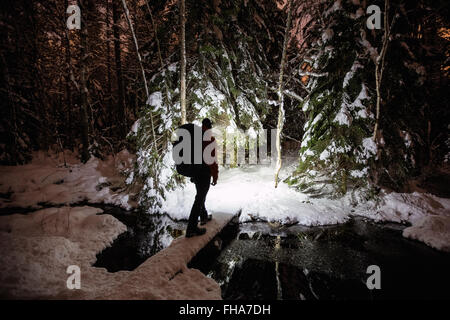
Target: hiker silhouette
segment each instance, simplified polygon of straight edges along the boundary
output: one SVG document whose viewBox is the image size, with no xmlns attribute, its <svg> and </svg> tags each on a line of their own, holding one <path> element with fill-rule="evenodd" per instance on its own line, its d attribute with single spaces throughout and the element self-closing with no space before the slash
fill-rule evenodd
<svg viewBox="0 0 450 320">
<path fill-rule="evenodd" d="M 197 225 L 199 217 L 202 225 L 206 224 L 213 217 L 206 212 L 205 203 L 207 194 L 211 185 L 216 185 L 218 178 L 218 166 L 216 152 L 216 142 L 211 133 L 212 125 L 213 125 L 210 119 L 206 118 L 202 122 L 202 132 L 203 136 L 202 147 L 202 155 L 204 155 L 205 148 L 212 147 L 211 156 L 213 161 L 209 161 L 202 156 L 202 164 L 195 172 L 191 180 L 195 185 L 196 191 L 195 199 L 190 213 L 189 220 L 186 232 L 186 237 L 191 237 L 197 235 L 201 235 L 206 232 L 206 228 L 199 228 Z"/>
</svg>

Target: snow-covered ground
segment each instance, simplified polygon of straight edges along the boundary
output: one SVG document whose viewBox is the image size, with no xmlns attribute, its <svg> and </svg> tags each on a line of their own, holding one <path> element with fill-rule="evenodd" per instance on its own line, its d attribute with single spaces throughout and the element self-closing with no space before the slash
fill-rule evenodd
<svg viewBox="0 0 450 320">
<path fill-rule="evenodd" d="M 353 215 L 364 216 L 377 221 L 388 221 L 400 223 L 409 223 L 413 225 L 405 229 L 403 236 L 421 241 L 439 250 L 450 251 L 450 199 L 442 198 L 429 194 L 416 192 L 412 193 L 392 193 L 384 194 L 378 203 L 371 201 L 354 206 L 349 195 L 340 199 L 311 198 L 307 195 L 294 190 L 283 183 L 279 184 L 278 188 L 274 189 L 274 169 L 269 166 L 253 166 L 228 169 L 221 168 L 218 184 L 211 187 L 207 197 L 206 206 L 210 213 L 219 212 L 235 213 L 241 211 L 240 222 L 256 220 L 269 221 L 284 224 L 290 224 L 297 223 L 308 226 L 343 223 Z M 187 219 L 195 197 L 195 187 L 193 183 L 187 182 L 186 187 L 177 189 L 167 195 L 163 210 L 175 219 Z M 281 178 L 288 176 L 293 166 L 287 165 L 281 174 Z"/>
<path fill-rule="evenodd" d="M 149 298 L 169 298 L 179 284 L 180 291 L 194 282 L 205 284 L 176 297 L 181 298 L 219 298 L 217 287 L 201 273 L 187 268 L 177 284 L 164 278 L 152 280 L 154 285 L 147 288 L 135 288 L 140 276 L 138 271 L 109 273 L 105 269 L 92 267 L 98 253 L 111 244 L 114 239 L 127 228 L 111 215 L 96 215 L 103 210 L 86 206 L 73 208 L 68 205 L 82 201 L 93 203 L 110 203 L 128 209 L 134 206 L 125 181 L 135 158 L 125 150 L 117 155 L 103 160 L 92 158 L 85 164 L 80 164 L 72 154 L 66 152 L 66 167 L 61 154 L 51 156 L 38 152 L 30 164 L 12 167 L 0 166 L 0 208 L 28 207 L 40 210 L 24 215 L 17 214 L 0 217 L 0 297 L 38 298 L 113 298 L 117 296 L 117 288 L 130 290 L 129 296 L 133 298 L 133 292 L 137 290 Z M 349 197 L 335 200 L 311 198 L 290 188 L 283 183 L 275 190 L 273 179 L 273 168 L 266 166 L 254 166 L 229 169 L 221 168 L 218 184 L 209 190 L 206 206 L 211 213 L 232 213 L 241 212 L 240 221 L 262 220 L 288 224 L 319 225 L 343 223 L 353 215 L 360 215 L 379 221 L 409 222 L 411 226 L 404 229 L 403 236 L 423 242 L 439 250 L 450 251 L 450 200 L 419 192 L 406 194 L 393 193 L 385 194 L 378 205 L 372 202 L 364 203 L 354 207 Z M 187 219 L 195 196 L 195 186 L 188 181 L 186 187 L 177 189 L 167 195 L 163 208 L 174 219 Z M 65 282 L 67 278 L 66 267 L 71 264 L 80 266 L 82 274 L 82 290 L 67 290 Z M 295 166 L 287 164 L 280 177 L 285 178 Z M 55 207 L 42 210 L 42 203 Z"/>
<path fill-rule="evenodd" d="M 412 193 L 391 193 L 384 195 L 380 206 L 375 206 L 373 203 L 363 204 L 356 208 L 355 214 L 365 216 L 377 221 L 390 221 L 400 223 L 410 223 L 411 225 L 403 230 L 404 237 L 421 241 L 434 248 L 440 250 L 450 252 L 450 199 L 446 198 L 441 198 L 431 194 L 425 193 L 416 192 Z"/>
<path fill-rule="evenodd" d="M 71 204 L 83 201 L 87 201 L 91 203 L 105 203 L 117 205 L 130 210 L 129 195 L 125 189 L 124 177 L 129 170 L 133 168 L 133 157 L 125 149 L 114 157 L 110 156 L 103 161 L 93 157 L 85 164 L 81 164 L 74 154 L 69 151 L 65 151 L 66 166 L 64 166 L 64 158 L 62 153 L 50 153 L 38 152 L 34 153 L 32 163 L 20 166 L 0 166 L 0 194 L 12 193 L 10 199 L 0 198 L 0 208 L 11 207 L 19 207 L 42 208 L 42 203 L 49 205 L 56 205 Z"/>
<path fill-rule="evenodd" d="M 379 221 L 390 221 L 402 223 L 409 223 L 417 227 L 405 229 L 405 236 L 421 240 L 438 249 L 448 246 L 450 230 L 437 226 L 443 224 L 448 225 L 447 219 L 450 219 L 450 200 L 423 193 L 391 193 L 383 195 L 379 203 L 367 202 L 354 207 L 349 196 L 340 199 L 312 198 L 281 183 L 274 189 L 274 169 L 270 166 L 257 165 L 228 169 L 221 167 L 218 184 L 211 187 L 207 197 L 206 206 L 210 212 L 234 213 L 241 212 L 240 222 L 259 220 L 290 224 L 298 223 L 309 226 L 342 223 L 349 219 L 351 215 L 361 215 Z M 42 208 L 42 203 L 49 205 L 66 205 L 84 201 L 91 203 L 109 203 L 129 209 L 135 206 L 125 181 L 133 167 L 134 156 L 124 150 L 115 156 L 102 160 L 92 158 L 85 164 L 81 164 L 74 155 L 66 150 L 65 155 L 67 166 L 64 166 L 62 154 L 46 154 L 42 152 L 35 153 L 33 160 L 30 164 L 19 166 L 0 166 L 0 195 L 12 194 L 8 197 L 0 197 L 0 208 L 21 207 Z M 186 185 L 167 194 L 162 210 L 174 219 L 187 219 L 195 197 L 195 185 L 187 180 Z M 296 157 L 286 158 L 279 178 L 284 179 L 295 169 Z M 430 232 L 431 226 L 439 228 L 438 233 Z M 421 232 L 427 233 L 426 240 L 422 237 Z M 421 221 L 430 218 L 434 223 Z M 434 237 L 440 237 L 435 241 L 429 239 Z M 432 219 L 437 215 L 441 219 Z"/>
<path fill-rule="evenodd" d="M 118 235 L 126 230 L 126 226 L 110 215 L 96 215 L 101 209 L 84 206 L 75 208 L 67 207 L 42 209 L 28 215 L 18 214 L 0 217 L 0 240 L 2 253 L 0 257 L 0 296 L 8 298 L 47 298 L 64 297 L 69 294 L 75 293 L 90 297 L 95 296 L 96 292 L 106 284 L 117 281 L 119 274 L 115 274 L 111 278 L 105 269 L 90 267 L 96 260 L 96 254 L 109 245 Z M 83 291 L 75 292 L 68 290 L 66 282 L 69 276 L 66 272 L 67 268 L 72 265 L 80 266 Z"/>
<path fill-rule="evenodd" d="M 161 252 L 145 262 L 134 271 L 121 271 L 109 274 L 106 269 L 93 267 L 98 253 L 111 244 L 116 237 L 126 230 L 126 226 L 110 215 L 97 215 L 101 209 L 86 206 L 82 207 L 71 207 L 49 208 L 37 211 L 27 215 L 17 214 L 0 218 L 0 237 L 2 253 L 0 257 L 0 298 L 41 299 L 220 299 L 220 286 L 198 270 L 186 268 L 190 250 L 200 250 L 215 234 L 212 229 L 223 225 L 211 224 L 209 232 L 210 236 L 188 239 L 184 242 L 177 241 L 174 250 Z M 78 266 L 80 270 L 80 289 L 68 289 L 67 282 L 72 273 L 66 273 L 68 266 Z"/>
<path fill-rule="evenodd" d="M 0 209 L 13 212 L 18 207 L 39 210 L 26 214 L 13 214 L 0 217 L 0 298 L 41 299 L 134 299 L 220 299 L 220 286 L 197 270 L 187 268 L 184 260 L 170 259 L 157 263 L 148 273 L 141 267 L 135 270 L 110 273 L 105 269 L 91 266 L 96 262 L 96 255 L 110 245 L 119 235 L 127 230 L 126 226 L 109 214 L 98 215 L 102 209 L 85 206 L 67 206 L 82 201 L 113 204 L 129 210 L 132 206 L 125 180 L 133 166 L 134 157 L 125 150 L 113 157 L 102 160 L 92 158 L 85 164 L 80 164 L 75 155 L 66 151 L 66 167 L 61 154 L 36 153 L 31 164 L 13 167 L 7 166 L 0 167 Z M 68 273 L 67 268 L 72 265 L 80 267 L 81 290 L 69 290 L 67 286 Z M 182 272 L 168 279 L 165 270 L 178 267 Z M 44 205 L 53 207 L 41 209 Z"/>
<path fill-rule="evenodd" d="M 210 187 L 206 202 L 206 208 L 211 212 L 222 212 L 235 213 L 241 211 L 240 221 L 243 222 L 258 219 L 268 221 L 278 221 L 286 224 L 299 223 L 305 225 L 320 225 L 342 223 L 348 219 L 349 213 L 348 207 L 341 201 L 336 201 L 325 199 L 310 199 L 306 194 L 300 193 L 282 183 L 275 190 L 274 185 L 274 169 L 269 166 L 254 166 L 248 167 L 225 169 L 221 168 L 217 185 Z M 193 183 L 187 182 L 186 187 L 177 189 L 173 192 L 169 193 L 162 209 L 175 219 L 187 219 L 195 197 L 195 187 Z M 283 171 L 281 177 L 286 176 L 286 171 Z"/>
</svg>

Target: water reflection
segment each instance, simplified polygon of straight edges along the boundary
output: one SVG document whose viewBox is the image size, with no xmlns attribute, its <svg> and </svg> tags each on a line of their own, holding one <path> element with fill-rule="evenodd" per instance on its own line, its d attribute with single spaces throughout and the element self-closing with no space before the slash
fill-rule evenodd
<svg viewBox="0 0 450 320">
<path fill-rule="evenodd" d="M 319 300 L 362 299 L 367 300 L 401 298 L 449 298 L 448 287 L 450 278 L 447 273 L 450 267 L 450 254 L 439 252 L 420 243 L 406 239 L 401 236 L 402 225 L 381 225 L 358 218 L 343 225 L 319 227 L 310 227 L 294 226 L 287 228 L 273 228 L 264 223 L 241 224 L 238 236 L 222 251 L 207 274 L 221 285 L 223 299 L 272 299 Z M 382 273 L 382 290 L 367 290 L 366 281 L 369 276 L 366 272 L 368 265 L 379 265 Z"/>
<path fill-rule="evenodd" d="M 115 240 L 111 246 L 107 248 L 97 255 L 97 260 L 94 266 L 106 268 L 110 272 L 116 272 L 122 270 L 132 271 L 147 259 L 163 249 L 169 246 L 173 239 L 183 235 L 187 223 L 174 221 L 166 215 L 151 215 L 143 213 L 118 211 L 117 210 L 104 210 L 104 214 L 111 214 L 127 225 L 127 232 L 123 233 Z"/>
<path fill-rule="evenodd" d="M 380 225 L 360 218 L 354 218 L 345 224 L 332 226 L 308 227 L 297 225 L 288 227 L 276 226 L 261 222 L 229 225 L 192 259 L 188 267 L 198 269 L 218 282 L 221 287 L 223 299 L 293 299 L 298 300 L 349 299 L 436 298 L 450 298 L 448 290 L 450 283 L 450 254 L 437 251 L 421 243 L 403 238 L 401 233 L 404 226 L 393 224 Z M 133 270 L 151 256 L 170 245 L 173 239 L 182 235 L 186 226 L 186 222 L 177 222 L 164 215 L 151 215 L 103 209 L 107 213 L 112 214 L 128 226 L 128 231 L 120 236 L 113 244 L 98 255 L 94 266 L 104 267 L 111 272 L 122 270 Z M 366 272 L 369 265 L 378 265 L 381 269 L 381 290 L 367 290 L 366 281 L 369 276 Z"/>
</svg>

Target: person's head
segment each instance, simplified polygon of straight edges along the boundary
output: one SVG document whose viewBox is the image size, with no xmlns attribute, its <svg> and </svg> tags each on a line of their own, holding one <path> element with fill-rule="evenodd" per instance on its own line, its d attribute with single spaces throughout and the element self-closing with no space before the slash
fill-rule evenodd
<svg viewBox="0 0 450 320">
<path fill-rule="evenodd" d="M 208 118 L 204 118 L 202 121 L 202 128 L 205 130 L 212 129 L 212 123 L 210 119 Z"/>
</svg>

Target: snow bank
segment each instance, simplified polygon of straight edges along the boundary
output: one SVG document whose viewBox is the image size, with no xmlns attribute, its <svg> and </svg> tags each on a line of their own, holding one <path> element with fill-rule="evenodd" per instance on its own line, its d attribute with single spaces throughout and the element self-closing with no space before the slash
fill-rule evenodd
<svg viewBox="0 0 450 320">
<path fill-rule="evenodd" d="M 416 192 L 412 193 L 397 193 L 393 192 L 383 195 L 381 199 L 382 202 L 380 206 L 370 205 L 365 208 L 361 209 L 359 214 L 366 216 L 377 221 L 389 221 L 399 223 L 407 223 L 416 224 L 423 218 L 430 215 L 438 215 L 445 216 L 450 215 L 450 199 L 440 198 L 430 194 Z"/>
<path fill-rule="evenodd" d="M 444 248 L 449 245 L 450 229 L 446 223 L 436 233 L 430 232 L 436 225 L 435 221 L 422 226 L 421 219 L 434 215 L 442 217 L 450 216 L 450 200 L 423 193 L 390 193 L 382 195 L 379 203 L 372 202 L 362 203 L 355 207 L 350 194 L 340 199 L 312 198 L 305 194 L 288 187 L 285 183 L 279 184 L 278 188 L 274 189 L 274 170 L 269 166 L 255 166 L 229 169 L 221 168 L 217 185 L 210 188 L 206 202 L 207 209 L 213 213 L 223 212 L 228 213 L 242 212 L 240 222 L 259 220 L 289 224 L 298 223 L 306 226 L 336 224 L 345 222 L 353 215 L 364 216 L 377 221 L 388 221 L 400 223 L 409 223 L 413 225 L 414 237 L 411 231 L 405 231 L 404 235 L 422 241 L 436 248 Z M 162 210 L 168 214 L 174 219 L 187 219 L 189 215 L 196 193 L 194 184 L 188 182 L 185 188 L 179 188 L 169 193 L 163 203 Z M 282 169 L 281 177 L 288 175 L 290 169 Z M 366 143 L 366 149 L 372 152 L 370 143 Z M 366 172 L 352 172 L 352 174 L 361 175 Z M 429 234 L 433 234 L 434 240 L 424 240 L 430 238 Z"/>
<path fill-rule="evenodd" d="M 443 251 L 450 252 L 450 217 L 446 216 L 440 216 L 430 215 L 420 219 L 414 225 L 403 230 L 403 237 L 409 238 L 421 241 L 434 248 Z"/>
<path fill-rule="evenodd" d="M 155 265 L 148 273 L 139 268 L 133 272 L 124 271 L 109 273 L 106 269 L 92 267 L 96 260 L 96 255 L 112 243 L 117 236 L 127 230 L 126 226 L 110 215 L 97 215 L 101 209 L 86 206 L 82 207 L 72 207 L 64 206 L 40 210 L 24 215 L 16 214 L 0 217 L 0 297 L 26 299 L 115 299 L 119 298 L 130 299 L 221 299 L 220 286 L 199 271 L 187 268 L 186 253 L 195 253 L 205 244 L 201 241 L 209 241 L 216 229 L 223 227 L 217 220 L 208 223 L 208 234 L 189 242 L 192 246 L 178 245 L 176 253 L 185 259 L 178 259 L 174 256 Z M 132 173 L 134 158 L 126 150 L 103 161 L 92 157 L 86 164 L 81 164 L 71 152 L 66 152 L 67 168 L 63 164 L 62 155 L 49 155 L 42 152 L 35 154 L 32 163 L 23 166 L 11 167 L 0 167 L 0 193 L 12 193 L 10 197 L 0 197 L 0 208 L 26 207 L 39 208 L 41 202 L 56 205 L 65 205 L 82 201 L 111 203 L 128 209 L 132 206 L 128 202 L 129 196 L 126 192 L 126 175 Z M 71 290 L 67 289 L 67 280 L 70 275 L 66 273 L 67 268 L 73 265 L 79 266 L 81 273 L 81 290 Z M 177 272 L 168 277 L 166 271 L 171 268 L 177 268 Z"/>
<path fill-rule="evenodd" d="M 134 271 L 123 271 L 112 273 L 103 268 L 92 267 L 98 253 L 111 244 L 116 237 L 127 229 L 121 222 L 109 215 L 96 215 L 103 210 L 86 206 L 73 208 L 67 207 L 43 209 L 24 216 L 19 214 L 0 217 L 0 237 L 2 252 L 0 259 L 0 296 L 4 298 L 38 299 L 222 299 L 219 285 L 199 271 L 187 268 L 187 264 L 196 253 L 202 248 L 221 230 L 232 216 L 216 215 L 214 220 L 208 223 L 208 232 L 204 236 L 187 239 L 183 237 L 173 241 L 170 247 L 160 252 L 146 261 Z M 80 266 L 81 288 L 76 290 L 67 289 L 67 267 L 72 265 Z"/>
<path fill-rule="evenodd" d="M 412 226 L 405 228 L 403 232 L 404 237 L 413 239 L 424 242 L 426 244 L 439 250 L 450 251 L 450 199 L 442 198 L 430 194 L 415 192 L 413 193 L 391 193 L 387 194 L 382 197 L 382 204 L 379 206 L 369 206 L 358 211 L 358 214 L 368 217 L 377 221 L 390 221 L 400 223 L 410 223 Z"/>
<path fill-rule="evenodd" d="M 27 215 L 18 214 L 0 217 L 0 240 L 2 251 L 0 258 L 0 296 L 7 298 L 46 298 L 66 295 L 73 292 L 67 289 L 66 281 L 69 276 L 66 272 L 68 266 L 75 265 L 81 267 L 82 289 L 79 294 L 93 293 L 105 285 L 101 282 L 108 276 L 106 270 L 90 267 L 96 260 L 96 254 L 111 244 L 118 235 L 126 230 L 126 226 L 110 215 L 95 215 L 103 210 L 86 206 L 73 208 L 67 207 L 43 209 Z"/>
<path fill-rule="evenodd" d="M 41 203 L 46 203 L 52 205 L 71 204 L 83 201 L 88 201 L 92 203 L 107 203 L 117 205 L 129 210 L 133 206 L 129 202 L 129 195 L 124 192 L 126 187 L 125 180 L 127 174 L 132 171 L 134 157 L 124 150 L 114 157 L 110 156 L 104 161 L 93 157 L 85 164 L 81 164 L 74 154 L 65 150 L 67 167 L 64 166 L 62 155 L 51 155 L 40 152 L 34 154 L 32 163 L 20 166 L 0 166 L 0 193 L 13 193 L 9 199 L 0 198 L 0 208 L 11 207 L 21 207 L 42 208 Z"/>
</svg>

